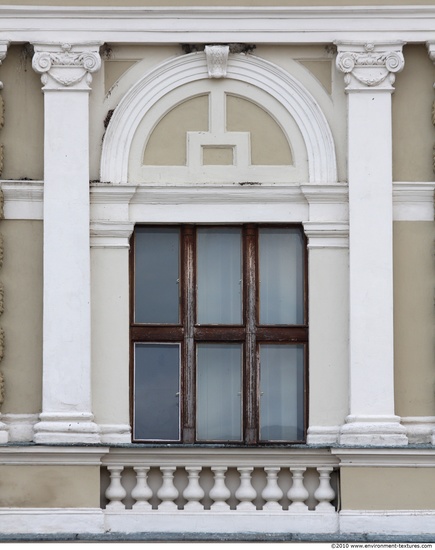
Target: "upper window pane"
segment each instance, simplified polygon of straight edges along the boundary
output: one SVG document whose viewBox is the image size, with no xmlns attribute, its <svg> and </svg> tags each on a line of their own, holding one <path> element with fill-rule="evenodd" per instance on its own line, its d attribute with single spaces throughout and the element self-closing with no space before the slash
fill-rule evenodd
<svg viewBox="0 0 435 550">
<path fill-rule="evenodd" d="M 304 265 L 303 242 L 301 234 L 298 229 L 288 228 L 260 228 L 259 233 L 259 249 L 260 325 L 288 325 L 304 323 Z"/>
<path fill-rule="evenodd" d="M 179 323 L 179 228 L 148 228 L 138 227 L 135 232 L 135 323 L 174 324 Z"/>
<path fill-rule="evenodd" d="M 197 324 L 242 324 L 242 271 L 241 248 L 241 228 L 198 228 L 197 233 Z"/>
</svg>

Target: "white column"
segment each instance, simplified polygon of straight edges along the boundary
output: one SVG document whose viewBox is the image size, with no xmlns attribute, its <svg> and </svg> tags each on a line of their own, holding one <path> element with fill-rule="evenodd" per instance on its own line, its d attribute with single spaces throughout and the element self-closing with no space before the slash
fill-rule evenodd
<svg viewBox="0 0 435 550">
<path fill-rule="evenodd" d="M 378 44 L 338 43 L 337 68 L 345 74 L 346 91 L 348 95 L 348 168 L 349 190 L 350 331 L 349 414 L 341 431 L 339 443 L 351 445 L 407 445 L 407 438 L 394 409 L 393 301 L 392 214 L 392 138 L 391 95 L 393 91 L 394 73 L 403 69 L 402 43 Z"/>
<path fill-rule="evenodd" d="M 99 44 L 47 44 L 37 43 L 32 68 L 41 75 L 44 95 L 44 293 L 43 336 L 43 404 L 39 422 L 35 427 L 34 442 L 39 443 L 88 443 L 99 442 L 99 432 L 91 411 L 90 257 L 89 228 L 89 98 L 91 74 L 100 68 Z"/>
</svg>

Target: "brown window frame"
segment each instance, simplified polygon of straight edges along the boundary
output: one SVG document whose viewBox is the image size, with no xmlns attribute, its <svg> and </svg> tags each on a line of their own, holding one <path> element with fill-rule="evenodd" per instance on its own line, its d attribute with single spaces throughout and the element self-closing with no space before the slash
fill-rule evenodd
<svg viewBox="0 0 435 550">
<path fill-rule="evenodd" d="M 301 224 L 240 224 L 228 223 L 220 227 L 242 227 L 243 275 L 243 325 L 205 325 L 195 324 L 196 306 L 196 227 L 218 227 L 216 224 L 138 224 L 134 227 L 180 227 L 180 324 L 145 324 L 135 323 L 134 315 L 135 299 L 135 230 L 130 241 L 130 414 L 132 427 L 134 422 L 134 344 L 139 343 L 172 343 L 181 345 L 180 414 L 180 440 L 173 441 L 133 439 L 134 443 L 180 444 L 224 444 L 229 446 L 252 445 L 260 446 L 298 444 L 305 443 L 308 423 L 308 261 L 307 240 Z M 242 399 L 243 441 L 197 441 L 195 436 L 196 378 L 195 344 L 200 343 L 213 343 L 218 342 L 238 342 L 243 344 L 243 394 Z M 304 323 L 296 325 L 260 325 L 258 321 L 259 305 L 259 275 L 258 232 L 259 228 L 298 228 L 304 243 Z M 303 439 L 292 441 L 259 440 L 259 345 L 263 343 L 299 344 L 304 346 Z"/>
</svg>

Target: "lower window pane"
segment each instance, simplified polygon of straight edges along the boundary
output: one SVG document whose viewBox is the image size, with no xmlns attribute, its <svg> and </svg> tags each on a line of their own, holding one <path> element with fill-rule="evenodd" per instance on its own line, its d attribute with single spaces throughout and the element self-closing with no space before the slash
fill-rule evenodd
<svg viewBox="0 0 435 550">
<path fill-rule="evenodd" d="M 197 425 L 197 439 L 203 441 L 241 441 L 241 386 L 242 344 L 197 344 L 197 409 L 196 413 Z"/>
<path fill-rule="evenodd" d="M 180 382 L 180 344 L 135 344 L 135 357 L 134 386 L 135 390 L 134 401 L 134 439 L 139 440 L 180 440 L 179 392 Z"/>
<path fill-rule="evenodd" d="M 283 441 L 291 441 L 302 440 L 304 435 L 303 417 L 304 405 L 304 347 L 300 345 L 260 345 L 260 440 Z"/>
</svg>

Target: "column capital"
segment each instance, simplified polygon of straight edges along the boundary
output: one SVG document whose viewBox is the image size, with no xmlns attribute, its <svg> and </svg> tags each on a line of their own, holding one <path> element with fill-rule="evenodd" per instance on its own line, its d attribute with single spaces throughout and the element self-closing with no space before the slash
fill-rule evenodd
<svg viewBox="0 0 435 550">
<path fill-rule="evenodd" d="M 43 43 L 37 43 L 33 44 L 35 51 L 32 62 L 33 69 L 38 73 L 40 73 L 44 91 L 51 90 L 76 90 L 89 91 L 92 80 L 92 74 L 100 69 L 101 65 L 101 59 L 99 53 L 100 42 L 81 44 L 61 43 L 63 44 Z"/>
<path fill-rule="evenodd" d="M 404 67 L 404 58 L 402 52 L 402 48 L 405 42 L 382 43 L 367 42 L 363 43 L 346 42 L 336 41 L 338 52 L 336 60 L 336 65 L 339 71 L 343 72 L 345 76 L 346 92 L 350 92 L 371 91 L 375 90 L 392 92 L 395 79 L 395 73 L 400 72 Z"/>
</svg>

